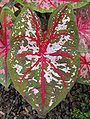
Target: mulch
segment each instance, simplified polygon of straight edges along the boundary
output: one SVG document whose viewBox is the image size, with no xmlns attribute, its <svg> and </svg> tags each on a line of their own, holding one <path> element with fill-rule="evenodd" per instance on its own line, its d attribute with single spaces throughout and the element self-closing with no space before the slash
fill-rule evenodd
<svg viewBox="0 0 90 119">
<path fill-rule="evenodd" d="M 10 86 L 7 92 L 4 87 L 1 84 L 0 86 L 0 119 L 41 119 L 37 116 L 39 116 L 36 111 L 32 108 L 32 106 L 25 101 L 22 97 L 15 89 L 13 85 Z M 87 105 L 84 109 L 81 107 L 81 103 L 87 103 L 89 104 L 90 102 L 90 86 L 86 85 L 84 85 L 76 83 L 73 87 L 70 92 L 62 102 L 51 111 L 48 113 L 45 119 L 71 119 L 75 119 L 75 117 L 73 118 L 73 116 L 71 114 L 74 108 L 77 108 L 81 110 L 82 112 L 82 110 L 89 111 L 90 109 L 90 105 Z"/>
</svg>

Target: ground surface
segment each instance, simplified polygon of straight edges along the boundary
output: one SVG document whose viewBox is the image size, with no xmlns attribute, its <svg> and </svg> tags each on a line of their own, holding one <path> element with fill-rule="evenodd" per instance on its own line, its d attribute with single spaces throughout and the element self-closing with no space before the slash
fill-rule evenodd
<svg viewBox="0 0 90 119">
<path fill-rule="evenodd" d="M 19 94 L 13 87 L 14 86 L 10 86 L 8 91 L 5 91 L 4 87 L 0 85 L 0 119 L 41 119 L 38 116 L 37 112 L 33 109 L 32 108 Z M 78 84 L 76 83 L 67 96 L 65 100 L 64 100 L 55 108 L 50 112 L 48 114 L 45 119 L 75 119 L 75 117 L 71 116 L 71 114 L 73 110 L 75 107 L 81 110 L 89 111 L 90 109 L 90 108 L 88 104 L 90 104 L 90 86 Z M 84 110 L 81 106 L 81 103 L 87 103 L 87 104 L 84 108 Z"/>
</svg>

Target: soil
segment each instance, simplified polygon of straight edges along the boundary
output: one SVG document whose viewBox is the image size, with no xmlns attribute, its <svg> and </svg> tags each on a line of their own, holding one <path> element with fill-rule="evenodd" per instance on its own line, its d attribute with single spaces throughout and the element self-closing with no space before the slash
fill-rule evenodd
<svg viewBox="0 0 90 119">
<path fill-rule="evenodd" d="M 26 102 L 19 93 L 15 90 L 13 85 L 10 86 L 7 92 L 4 87 L 1 84 L 0 86 L 0 119 L 41 119 L 38 116 L 37 112 L 33 109 L 31 105 Z M 89 111 L 90 109 L 90 105 L 87 105 L 84 109 L 81 107 L 81 103 L 87 103 L 89 104 L 90 102 L 90 86 L 86 85 L 84 85 L 76 83 L 73 87 L 70 92 L 62 102 L 51 111 L 48 113 L 45 119 L 71 119 L 75 119 L 75 117 L 73 118 L 73 116 L 71 114 L 74 108 L 77 108 L 81 110 Z"/>
</svg>

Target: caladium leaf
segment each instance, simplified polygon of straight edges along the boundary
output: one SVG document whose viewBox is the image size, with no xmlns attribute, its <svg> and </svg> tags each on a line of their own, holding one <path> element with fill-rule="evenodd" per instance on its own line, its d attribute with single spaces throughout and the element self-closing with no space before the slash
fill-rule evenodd
<svg viewBox="0 0 90 119">
<path fill-rule="evenodd" d="M 73 8 L 75 9 L 83 7 L 88 4 L 89 4 L 90 0 L 81 0 L 81 1 L 73 4 Z"/>
<path fill-rule="evenodd" d="M 34 12 L 30 9 L 24 8 L 18 17 L 15 24 L 14 29 L 13 27 L 11 46 L 12 47 L 8 61 L 10 75 L 16 88 L 20 93 L 40 114 L 44 115 L 56 106 L 62 99 L 66 97 L 66 95 L 73 85 L 76 79 L 77 70 L 78 64 L 78 55 L 77 51 L 78 45 L 78 35 L 76 25 L 75 25 L 73 12 L 70 5 L 63 5 L 57 9 L 51 16 L 49 20 L 47 31 L 43 33 L 41 29 L 41 24 L 40 20 Z"/>
<path fill-rule="evenodd" d="M 79 40 L 80 38 L 79 43 L 79 51 L 81 55 L 80 61 L 80 65 L 81 65 L 79 69 L 79 76 L 77 81 L 83 83 L 90 85 L 90 14 L 89 16 L 90 12 L 89 9 L 87 6 L 83 9 L 86 11 L 86 18 L 83 18 L 82 11 L 81 9 L 78 9 L 76 14 L 75 17 L 76 22 L 79 34 Z"/>
<path fill-rule="evenodd" d="M 0 0 L 0 7 L 2 7 L 10 1 L 8 0 Z"/>
<path fill-rule="evenodd" d="M 83 14 L 81 9 L 78 9 L 75 16 L 75 19 L 77 26 L 79 34 L 80 41 L 79 42 L 79 51 L 82 52 L 89 52 L 90 40 L 90 14 L 89 16 L 90 12 L 88 11 L 89 7 L 88 9 L 87 6 L 83 9 L 87 12 L 85 13 L 84 13 L 86 17 L 87 18 L 84 17 L 83 19 Z"/>
<path fill-rule="evenodd" d="M 52 12 L 60 5 L 64 3 L 64 4 L 67 3 L 71 3 L 73 6 L 73 8 L 78 8 L 85 5 L 89 3 L 90 1 L 86 0 L 16 0 L 16 1 L 25 6 L 26 3 L 26 6 L 28 2 L 28 7 L 30 7 L 35 10 L 41 12 Z"/>
<path fill-rule="evenodd" d="M 90 85 L 90 53 L 81 53 L 80 59 L 80 63 L 79 74 L 79 79 L 77 81 L 80 83 Z"/>
<path fill-rule="evenodd" d="M 0 17 L 1 26 L 0 33 L 0 83 L 6 87 L 6 89 L 7 89 L 11 81 L 10 82 L 10 77 L 8 73 L 7 59 L 10 48 L 10 40 L 11 28 L 13 24 L 12 21 L 12 16 L 13 12 L 12 14 L 10 10 L 8 7 L 4 7 L 1 12 Z"/>
<path fill-rule="evenodd" d="M 15 22 L 16 18 L 14 14 L 10 8 L 6 6 L 2 8 L 0 16 L 0 22 L 3 22 L 5 15 L 4 13 L 6 13 L 7 21 L 11 21 L 9 22 L 13 24 Z"/>
</svg>

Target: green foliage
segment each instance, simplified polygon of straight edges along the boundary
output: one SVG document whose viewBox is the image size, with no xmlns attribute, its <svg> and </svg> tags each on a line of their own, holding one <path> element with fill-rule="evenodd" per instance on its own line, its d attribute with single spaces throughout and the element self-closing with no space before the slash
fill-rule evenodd
<svg viewBox="0 0 90 119">
<path fill-rule="evenodd" d="M 11 82 L 10 76 L 8 72 L 7 61 L 8 54 L 10 49 L 10 35 L 12 26 L 14 21 L 15 21 L 15 17 L 11 10 L 7 7 L 3 7 L 0 15 L 0 21 L 1 25 L 0 34 L 0 83 L 5 86 L 6 90 L 7 89 Z"/>
<path fill-rule="evenodd" d="M 90 119 L 90 111 L 86 112 L 79 111 L 81 110 L 76 108 L 75 108 L 72 113 L 72 117 L 76 119 Z"/>
<path fill-rule="evenodd" d="M 52 12 L 59 6 L 64 3 L 64 4 L 67 3 L 68 3 L 72 4 L 73 8 L 74 9 L 79 8 L 83 6 L 84 6 L 90 2 L 90 0 L 80 0 L 82 1 L 77 0 L 77 2 L 74 2 L 74 0 L 71 0 L 73 2 L 70 2 L 70 0 L 68 0 L 69 1 L 65 0 L 64 1 L 63 3 L 63 0 L 56 1 L 58 0 L 54 1 L 56 0 L 52 1 L 53 0 L 49 1 L 51 0 L 41 0 L 43 1 L 35 0 L 36 1 L 32 0 L 25 0 L 27 1 L 23 0 L 17 0 L 15 1 L 21 4 L 21 5 L 30 7 L 31 8 L 36 11 L 43 13 L 48 12 Z"/>
<path fill-rule="evenodd" d="M 86 90 L 84 93 L 83 89 L 80 93 L 80 90 L 77 94 L 77 99 L 78 97 L 81 101 L 82 100 L 79 105 L 78 107 L 73 108 L 73 111 L 71 113 L 72 118 L 75 119 L 90 119 L 90 109 L 89 111 L 90 107 L 90 103 L 89 96 L 88 94 L 88 98 L 86 94 L 85 95 Z"/>
<path fill-rule="evenodd" d="M 85 84 L 86 85 L 90 85 L 90 79 L 80 78 L 76 80 L 78 81 L 77 82 L 84 85 Z M 90 77 L 89 76 L 89 78 L 90 78 Z"/>
<path fill-rule="evenodd" d="M 75 9 L 83 7 L 88 4 L 89 4 L 90 0 L 81 0 L 81 2 L 76 2 L 78 3 L 73 4 L 73 8 Z"/>
<path fill-rule="evenodd" d="M 4 14 L 5 12 L 7 17 L 8 16 L 10 15 L 13 23 L 14 21 L 15 23 L 16 18 L 14 14 L 11 9 L 7 6 L 6 6 L 2 8 L 0 15 L 0 22 L 2 23 L 4 20 Z"/>
</svg>

